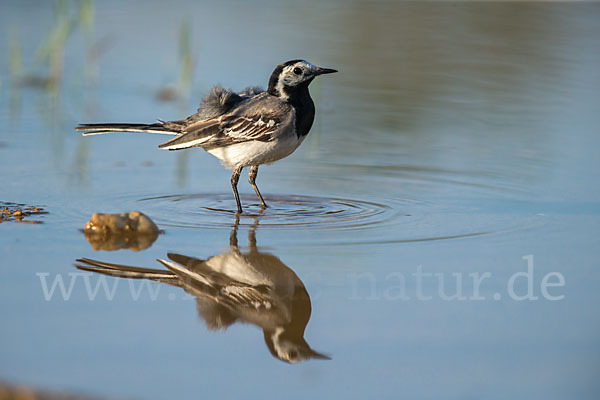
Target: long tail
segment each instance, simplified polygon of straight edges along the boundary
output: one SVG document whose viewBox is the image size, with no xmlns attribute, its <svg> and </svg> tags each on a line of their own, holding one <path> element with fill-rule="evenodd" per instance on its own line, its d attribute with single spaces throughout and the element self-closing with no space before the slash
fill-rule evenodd
<svg viewBox="0 0 600 400">
<path fill-rule="evenodd" d="M 115 277 L 135 279 L 146 279 L 169 283 L 172 284 L 177 284 L 179 279 L 176 273 L 171 271 L 137 267 L 118 264 L 113 264 L 81 257 L 74 266 L 81 270 L 94 272 Z"/>
<path fill-rule="evenodd" d="M 180 131 L 175 123 L 166 123 L 161 121 L 157 123 L 151 124 L 113 123 L 105 123 L 81 124 L 76 127 L 76 130 L 83 131 L 83 135 L 95 135 L 116 132 L 136 132 L 153 133 L 173 135 L 179 135 Z"/>
</svg>

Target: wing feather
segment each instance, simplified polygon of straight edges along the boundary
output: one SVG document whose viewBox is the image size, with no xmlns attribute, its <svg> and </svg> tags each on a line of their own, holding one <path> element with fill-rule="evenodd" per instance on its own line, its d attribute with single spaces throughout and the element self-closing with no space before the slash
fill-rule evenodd
<svg viewBox="0 0 600 400">
<path fill-rule="evenodd" d="M 193 147 L 201 147 L 212 138 L 216 136 L 221 132 L 220 123 L 220 118 L 216 118 L 194 123 L 184 129 L 180 135 L 160 145 L 158 147 L 162 149 L 175 150 Z"/>
<path fill-rule="evenodd" d="M 279 127 L 281 123 L 281 120 L 273 116 L 265 116 L 258 114 L 260 115 L 248 116 L 241 116 L 233 120 L 223 127 L 223 134 L 231 138 L 245 141 L 250 140 L 255 140 L 268 141 Z"/>
<path fill-rule="evenodd" d="M 270 288 L 266 285 L 251 285 L 231 279 L 228 275 L 213 272 L 209 275 L 199 271 L 192 270 L 170 261 L 158 259 L 159 262 L 179 277 L 182 286 L 189 292 L 211 297 L 215 301 L 233 308 L 238 307 L 248 307 L 256 309 L 263 308 L 269 309 L 273 306 L 270 293 Z M 198 288 L 199 292 L 194 291 Z"/>
<path fill-rule="evenodd" d="M 257 95 L 231 112 L 211 119 L 195 122 L 190 124 L 181 130 L 181 135 L 162 144 L 159 148 L 174 150 L 192 147 L 202 147 L 207 149 L 251 141 L 262 141 L 267 142 L 273 140 L 282 132 L 284 127 L 290 121 L 289 105 L 282 103 L 277 99 L 270 100 L 264 96 Z"/>
</svg>

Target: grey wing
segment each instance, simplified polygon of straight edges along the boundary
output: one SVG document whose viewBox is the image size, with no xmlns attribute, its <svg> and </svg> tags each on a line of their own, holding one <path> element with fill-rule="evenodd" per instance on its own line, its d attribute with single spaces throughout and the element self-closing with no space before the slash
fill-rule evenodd
<svg viewBox="0 0 600 400">
<path fill-rule="evenodd" d="M 262 114 L 246 115 L 236 116 L 227 120 L 222 126 L 222 135 L 216 139 L 221 143 L 214 143 L 214 145 L 227 145 L 229 142 L 234 143 L 254 140 L 259 141 L 269 141 L 273 139 L 275 134 L 282 124 L 282 117 L 267 113 Z"/>
<path fill-rule="evenodd" d="M 158 146 L 160 149 L 175 150 L 201 146 L 201 147 L 208 143 L 211 139 L 219 134 L 221 130 L 221 117 L 220 117 L 194 123 L 184 129 L 182 134 Z"/>
<path fill-rule="evenodd" d="M 290 106 L 280 101 L 273 101 L 262 96 L 262 102 L 249 100 L 231 113 L 213 119 L 197 122 L 190 125 L 183 130 L 181 135 L 162 144 L 159 148 L 171 150 L 175 150 L 192 147 L 202 147 L 206 149 L 250 141 L 270 141 L 277 137 L 287 126 L 291 122 L 293 113 Z"/>
<path fill-rule="evenodd" d="M 264 309 L 268 310 L 274 307 L 271 297 L 270 289 L 267 285 L 255 286 L 246 285 L 239 282 L 232 282 L 229 285 L 222 287 L 219 293 L 219 301 L 233 308 L 239 307 L 256 309 L 257 310 Z"/>
<path fill-rule="evenodd" d="M 215 301 L 234 309 L 241 307 L 248 307 L 256 309 L 264 308 L 269 309 L 273 306 L 270 293 L 270 288 L 266 285 L 251 285 L 234 280 L 223 274 L 214 272 L 205 275 L 204 271 L 192 270 L 182 266 L 175 262 L 159 259 L 158 261 L 173 273 L 178 276 L 185 290 L 189 293 L 198 296 L 200 295 L 211 298 Z"/>
</svg>

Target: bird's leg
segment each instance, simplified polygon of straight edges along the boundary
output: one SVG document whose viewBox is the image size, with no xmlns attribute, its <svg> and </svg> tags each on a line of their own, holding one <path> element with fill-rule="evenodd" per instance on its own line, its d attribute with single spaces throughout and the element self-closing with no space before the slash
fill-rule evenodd
<svg viewBox="0 0 600 400">
<path fill-rule="evenodd" d="M 243 211 L 241 205 L 237 188 L 237 186 L 241 172 L 242 172 L 243 167 L 239 167 L 234 170 L 234 171 L 231 178 L 231 184 L 234 194 L 237 206 L 237 211 L 240 215 Z"/>
<path fill-rule="evenodd" d="M 254 253 L 258 251 L 257 249 L 256 234 L 256 224 L 255 226 L 254 224 L 248 232 L 248 239 L 250 251 L 250 253 Z"/>
<path fill-rule="evenodd" d="M 230 235 L 230 245 L 231 249 L 237 253 L 239 253 L 239 249 L 237 235 L 237 231 L 239 223 L 239 215 L 236 214 L 236 219 L 235 224 Z"/>
<path fill-rule="evenodd" d="M 264 200 L 255 182 L 258 172 L 259 165 L 254 165 L 256 166 L 252 166 L 250 171 L 248 177 L 249 182 L 254 189 L 256 193 L 260 200 L 263 209 L 267 208 L 267 205 Z"/>
</svg>

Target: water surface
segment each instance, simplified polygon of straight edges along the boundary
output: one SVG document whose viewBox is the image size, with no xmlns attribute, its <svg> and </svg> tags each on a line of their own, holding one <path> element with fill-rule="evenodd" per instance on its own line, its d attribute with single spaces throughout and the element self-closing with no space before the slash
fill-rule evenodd
<svg viewBox="0 0 600 400">
<path fill-rule="evenodd" d="M 3 5 L 0 23 L 7 38 L 0 45 L 0 161 L 3 177 L 0 201 L 44 208 L 40 224 L 0 223 L 1 310 L 4 321 L 0 334 L 0 379 L 12 382 L 103 397 L 148 398 L 248 397 L 423 398 L 598 398 L 600 361 L 598 301 L 599 190 L 600 8 L 597 4 L 504 3 L 274 2 L 167 3 L 94 2 L 93 30 L 76 25 L 65 43 L 64 72 L 54 90 L 19 84 L 10 67 L 16 45 L 22 53 L 21 77 L 48 75 L 44 63 L 36 59 L 36 50 L 56 25 L 52 4 L 23 1 Z M 239 185 L 247 212 L 236 222 L 228 172 L 204 151 L 166 152 L 156 148 L 165 138 L 151 135 L 109 135 L 82 138 L 72 129 L 78 122 L 146 122 L 182 118 L 194 111 L 202 94 L 216 82 L 239 90 L 250 84 L 265 84 L 275 64 L 298 57 L 341 71 L 311 84 L 318 115 L 308 139 L 292 157 L 261 169 L 257 182 L 271 207 L 263 211 L 244 177 Z M 108 277 L 75 269 L 76 259 L 164 270 L 158 261 L 173 253 L 204 260 L 231 252 L 234 230 L 241 255 L 255 251 L 275 258 L 298 277 L 310 298 L 311 312 L 304 334 L 307 344 L 332 360 L 310 360 L 290 365 L 273 356 L 259 325 L 238 322 L 216 332 L 197 311 L 197 298 L 174 286 Z M 126 212 L 140 209 L 165 231 L 147 250 L 94 251 L 80 230 L 94 212 Z M 192 19 L 190 41 L 195 64 L 188 96 L 171 102 L 157 99 L 157 92 L 181 79 L 177 37 L 188 16 Z M 65 301 L 58 285 L 51 296 L 48 292 L 57 276 L 74 287 Z M 101 50 L 95 62 L 85 58 L 95 43 Z M 77 20 L 77 7 L 71 3 L 71 16 Z"/>
</svg>

